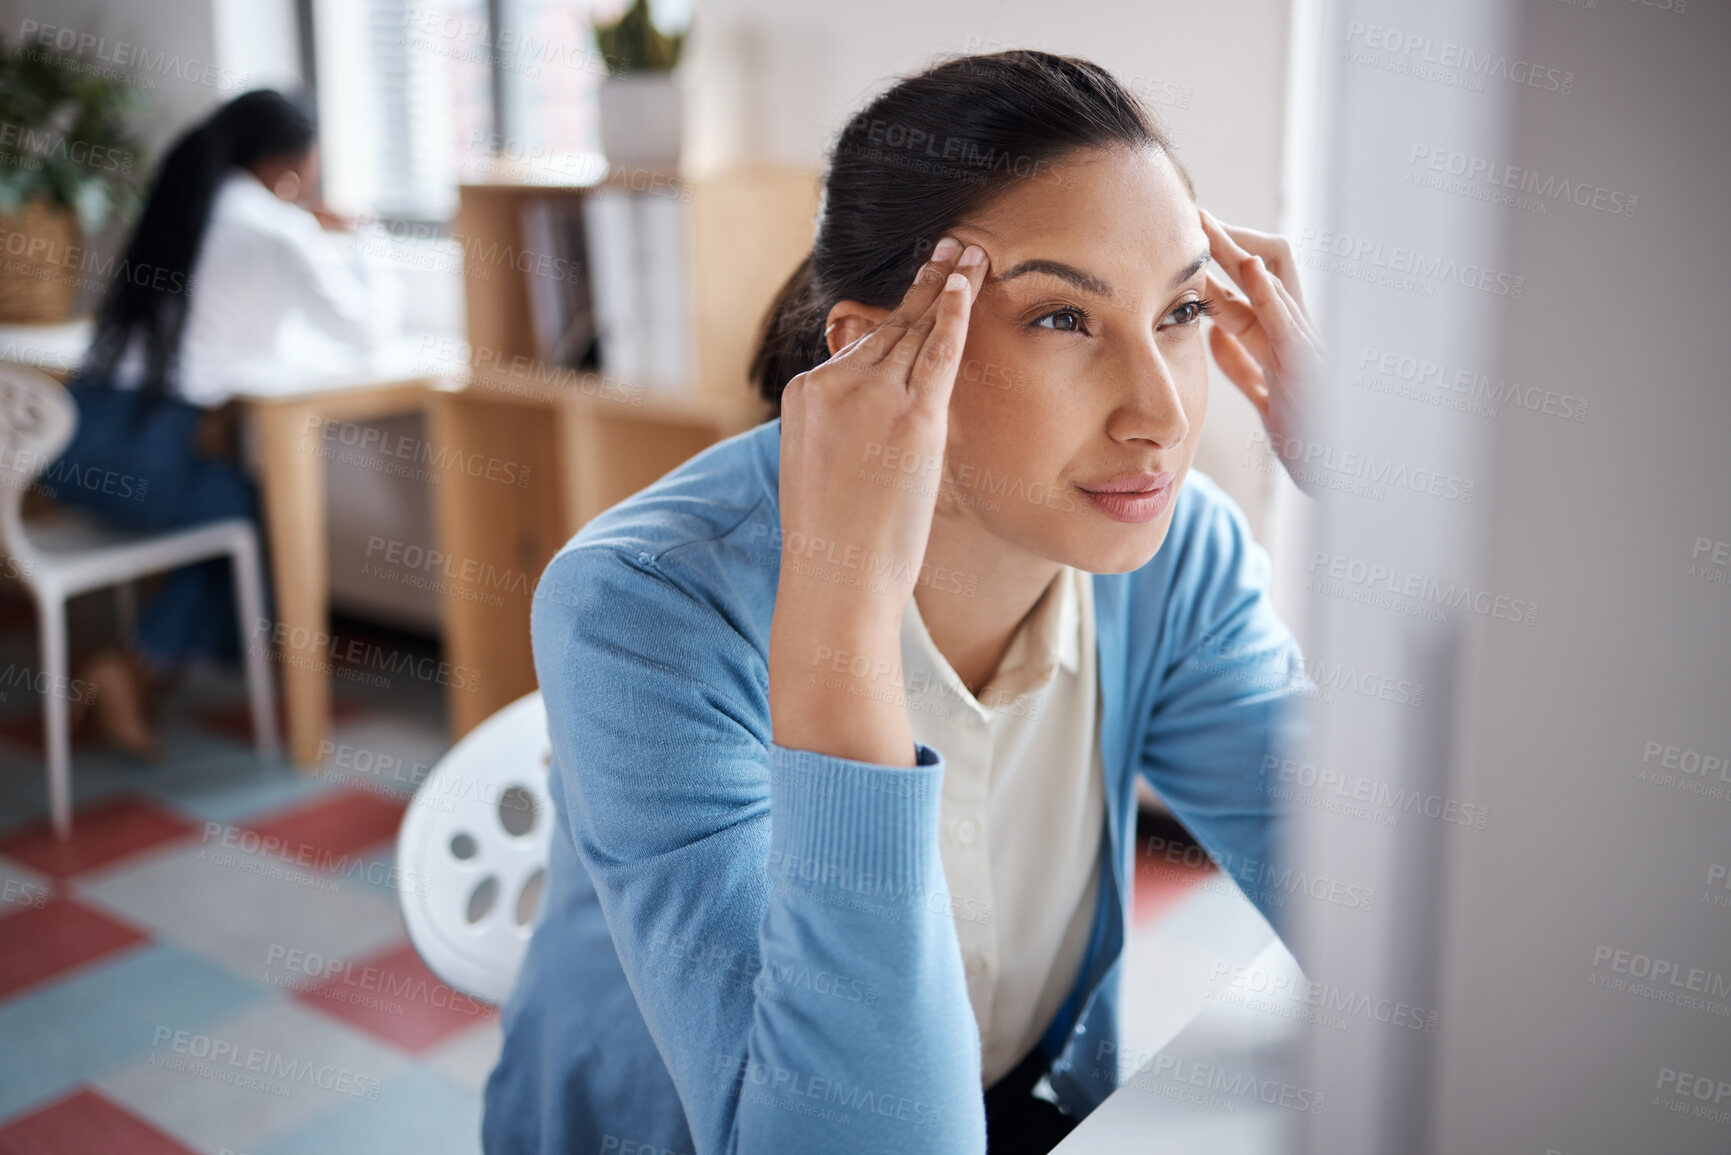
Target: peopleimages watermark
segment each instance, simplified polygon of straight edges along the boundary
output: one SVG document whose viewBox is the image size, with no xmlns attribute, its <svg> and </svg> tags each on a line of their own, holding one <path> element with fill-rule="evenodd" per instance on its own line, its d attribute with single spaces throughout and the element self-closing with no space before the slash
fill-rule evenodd
<svg viewBox="0 0 1731 1155">
<path fill-rule="evenodd" d="M 253 632 L 253 646 L 262 647 L 266 656 L 285 665 L 316 670 L 322 674 L 388 688 L 389 679 L 371 670 L 402 674 L 456 689 L 473 691 L 479 687 L 481 672 L 478 668 L 463 666 L 354 638 L 344 639 L 336 635 L 261 618 L 256 620 Z M 273 644 L 279 652 L 270 652 Z"/>
<path fill-rule="evenodd" d="M 338 855 L 325 848 L 219 822 L 206 821 L 201 840 L 207 845 L 197 853 L 198 860 L 334 891 L 342 880 L 358 880 L 421 896 L 430 893 L 430 878 L 387 862 L 344 853 Z M 291 870 L 310 871 L 311 875 L 295 875 Z"/>
<path fill-rule="evenodd" d="M 1396 999 L 1312 981 L 1302 975 L 1221 961 L 1215 962 L 1208 997 L 1226 1003 L 1336 1030 L 1346 1031 L 1352 1019 L 1360 1019 L 1419 1033 L 1436 1034 L 1439 1023 L 1438 1011 Z"/>
<path fill-rule="evenodd" d="M 419 588 L 427 588 L 444 595 L 478 601 L 493 606 L 501 606 L 505 603 L 495 590 L 528 597 L 532 594 L 531 577 L 525 572 L 508 568 L 500 570 L 489 562 L 460 558 L 416 544 L 372 535 L 368 540 L 362 574 Z"/>
<path fill-rule="evenodd" d="M 1720 800 L 1731 800 L 1731 754 L 1706 752 L 1650 738 L 1644 742 L 1638 780 Z"/>
<path fill-rule="evenodd" d="M 1723 863 L 1713 863 L 1708 866 L 1705 888 L 1701 896 L 1701 901 L 1723 908 L 1731 909 L 1731 867 Z"/>
<path fill-rule="evenodd" d="M 496 27 L 486 18 L 460 16 L 448 8 L 427 9 L 412 6 L 404 11 L 405 45 L 470 62 L 489 63 L 539 79 L 542 65 L 555 64 L 565 69 L 599 76 L 618 75 L 627 71 L 627 61 L 591 50 L 584 38 L 561 35 L 550 36 L 510 26 Z M 449 48 L 438 45 L 433 37 L 458 43 Z"/>
<path fill-rule="evenodd" d="M 535 397 L 542 391 L 567 392 L 641 407 L 647 391 L 644 385 L 587 370 L 579 371 L 521 354 L 513 354 L 485 346 L 472 346 L 458 337 L 423 336 L 417 355 L 422 358 L 421 365 L 431 367 L 431 375 L 440 376 L 455 365 L 466 367 L 491 390 Z"/>
<path fill-rule="evenodd" d="M 1523 298 L 1527 279 L 1520 275 L 1402 245 L 1387 245 L 1376 239 L 1305 226 L 1293 248 L 1301 254 L 1300 264 L 1309 268 L 1426 297 L 1435 296 L 1437 285 L 1446 284 L 1517 300 Z"/>
<path fill-rule="evenodd" d="M 814 648 L 807 684 L 905 706 L 911 711 L 949 718 L 962 706 L 962 690 L 930 669 L 905 670 L 902 664 L 820 644 Z M 1016 694 L 988 685 L 974 698 L 981 708 L 1013 716 L 1039 719 L 1044 704 L 1038 691 Z"/>
<path fill-rule="evenodd" d="M 805 887 L 819 887 L 889 903 L 887 921 L 899 921 L 899 910 L 910 909 L 944 915 L 960 921 L 988 925 L 993 921 L 994 906 L 975 897 L 927 889 L 916 879 L 898 881 L 870 871 L 860 871 L 816 857 L 770 850 L 766 864 L 773 885 L 796 886 L 804 893 L 814 894 Z M 863 912 L 882 915 L 879 910 L 856 907 Z"/>
<path fill-rule="evenodd" d="M 1477 488 L 1473 480 L 1431 468 L 1413 467 L 1392 458 L 1337 447 L 1299 436 L 1271 433 L 1259 425 L 1250 432 L 1246 453 L 1253 453 L 1258 446 L 1267 446 L 1297 478 L 1343 492 L 1381 501 L 1387 490 L 1402 490 L 1470 504 Z M 1252 464 L 1264 464 L 1267 459 L 1258 457 Z"/>
<path fill-rule="evenodd" d="M 0 149 L 15 150 L 16 154 L 9 158 L 9 166 L 36 171 L 47 161 L 57 160 L 100 172 L 132 176 L 136 155 L 133 151 L 71 138 L 56 128 L 0 121 Z"/>
<path fill-rule="evenodd" d="M 248 73 L 164 51 L 152 51 L 144 45 L 105 37 L 71 28 L 26 19 L 20 23 L 20 38 L 25 53 L 35 49 L 51 49 L 77 57 L 74 65 L 87 74 L 118 80 L 146 90 L 157 88 L 155 76 L 169 76 L 192 83 L 225 91 L 238 91 L 248 85 Z M 88 54 L 93 60 L 81 59 Z"/>
<path fill-rule="evenodd" d="M 1265 1105 L 1317 1115 L 1323 1113 L 1326 1097 L 1322 1092 L 1265 1078 L 1216 1063 L 1209 1063 L 1150 1049 L 1124 1048 L 1111 1040 L 1101 1040 L 1096 1046 L 1094 1078 L 1100 1078 L 1102 1063 L 1113 1073 L 1112 1082 L 1144 1092 L 1235 1113 L 1240 1103 L 1252 1100 Z"/>
<path fill-rule="evenodd" d="M 132 262 L 114 253 L 103 256 L 90 246 L 75 244 L 65 245 L 50 238 L 0 224 L 0 257 L 6 258 L 2 267 L 8 272 L 56 284 L 71 285 L 80 290 L 105 288 L 116 279 L 173 295 L 192 294 L 196 278 L 192 275 L 145 263 Z"/>
<path fill-rule="evenodd" d="M 1450 41 L 1438 41 L 1433 37 L 1354 20 L 1347 26 L 1342 56 L 1362 64 L 1475 91 L 1483 91 L 1484 81 L 1492 79 L 1563 95 L 1572 93 L 1576 73 L 1487 50 L 1481 50 Z"/>
<path fill-rule="evenodd" d="M 61 699 L 74 704 L 94 702 L 99 690 L 98 686 L 79 678 L 50 674 L 13 661 L 0 670 L 0 702 L 8 701 L 9 689 L 22 688 L 39 697 Z"/>
<path fill-rule="evenodd" d="M 48 886 L 13 878 L 0 879 L 0 903 L 23 906 L 39 909 L 46 906 L 51 896 L 51 892 Z"/>
<path fill-rule="evenodd" d="M 914 1127 L 937 1126 L 942 1120 L 942 1109 L 893 1089 L 860 1085 L 842 1076 L 824 1076 L 815 1072 L 762 1063 L 745 1056 L 717 1054 L 712 1072 L 738 1090 L 744 1099 L 809 1117 L 845 1125 L 852 1123 L 852 1112 L 894 1119 Z"/>
<path fill-rule="evenodd" d="M 695 185 L 664 169 L 618 164 L 597 153 L 574 152 L 478 128 L 471 135 L 466 147 L 470 153 L 484 149 L 484 156 L 464 158 L 462 166 L 468 174 L 489 175 L 500 172 L 522 174 L 525 170 L 581 185 L 593 185 L 605 179 L 607 187 L 691 204 L 695 198 Z"/>
<path fill-rule="evenodd" d="M 76 488 L 113 497 L 141 501 L 148 495 L 149 483 L 147 478 L 121 473 L 92 464 L 83 466 L 62 456 L 49 462 L 34 451 L 0 443 L 0 469 L 6 472 L 0 484 L 55 498 L 58 488 Z"/>
<path fill-rule="evenodd" d="M 993 512 L 1001 508 L 996 498 L 1029 503 L 1060 511 L 1102 517 L 1092 507 L 1076 499 L 1070 486 L 1050 480 L 1029 480 L 1024 476 L 993 472 L 990 468 L 964 462 L 953 467 L 945 454 L 934 455 L 873 441 L 865 446 L 855 480 L 923 496 L 937 496 L 944 500 Z"/>
<path fill-rule="evenodd" d="M 1697 1074 L 1663 1066 L 1658 1069 L 1654 1096 L 1650 1105 L 1672 1113 L 1685 1114 L 1723 1124 L 1731 1123 L 1731 1078 Z"/>
<path fill-rule="evenodd" d="M 689 1155 L 689 1153 L 677 1149 L 660 1147 L 650 1142 L 627 1139 L 611 1133 L 607 1133 L 602 1136 L 601 1154 L 606 1155 L 613 1153 L 620 1155 Z"/>
<path fill-rule="evenodd" d="M 285 987 L 331 1001 L 374 1007 L 398 1015 L 404 1014 L 404 1004 L 430 1006 L 478 1018 L 491 1018 L 496 1009 L 439 981 L 430 981 L 418 971 L 399 971 L 377 965 L 352 963 L 339 958 L 271 942 L 266 949 L 266 968 L 276 967 L 300 978 L 279 977 L 267 969 L 266 981 L 274 986 Z"/>
<path fill-rule="evenodd" d="M 357 1098 L 378 1099 L 382 1086 L 382 1079 L 361 1074 L 350 1069 L 294 1058 L 283 1053 L 204 1034 L 156 1025 L 148 1065 L 287 1098 L 297 1086 L 310 1086 Z"/>
<path fill-rule="evenodd" d="M 1410 814 L 1479 830 L 1485 829 L 1490 810 L 1448 796 L 1395 786 L 1363 776 L 1271 754 L 1264 756 L 1261 769 L 1263 793 L 1283 801 L 1391 827 L 1396 826 L 1402 814 Z"/>
<path fill-rule="evenodd" d="M 1538 603 L 1497 593 L 1462 582 L 1443 582 L 1389 564 L 1370 562 L 1324 551 L 1314 551 L 1306 578 L 1306 589 L 1331 597 L 1441 622 L 1447 620 L 1447 610 L 1463 607 L 1481 616 L 1531 627 L 1537 626 Z"/>
<path fill-rule="evenodd" d="M 709 942 L 683 935 L 659 931 L 652 932 L 640 961 L 645 969 L 678 969 L 682 980 L 699 981 L 722 987 L 755 987 L 760 997 L 781 1001 L 802 997 L 826 1004 L 831 1000 L 867 1007 L 877 1006 L 881 993 L 878 984 L 847 972 L 790 961 L 765 960 L 756 949 L 741 950 L 719 942 Z"/>
<path fill-rule="evenodd" d="M 1499 405 L 1579 422 L 1587 420 L 1589 400 L 1570 394 L 1521 384 L 1506 378 L 1493 379 L 1486 374 L 1467 368 L 1452 369 L 1441 361 L 1365 345 L 1361 349 L 1354 384 L 1369 391 L 1407 398 L 1481 417 L 1496 418 Z"/>
<path fill-rule="evenodd" d="M 1237 856 L 1230 853 L 1209 851 L 1187 840 L 1172 840 L 1157 835 L 1141 840 L 1143 855 L 1178 864 L 1194 887 L 1228 893 L 1222 882 L 1229 878 L 1244 894 L 1260 904 L 1273 907 L 1283 907 L 1288 897 L 1301 896 L 1351 909 L 1368 911 L 1373 908 L 1376 896 L 1374 888 L 1327 877 L 1268 860 Z M 1222 880 L 1194 880 L 1195 872 L 1210 865 L 1222 876 Z M 1158 876 L 1168 871 L 1156 864 L 1151 869 L 1143 868 L 1142 873 Z"/>
<path fill-rule="evenodd" d="M 1639 201 L 1636 195 L 1589 182 L 1549 173 L 1443 147 L 1415 142 L 1409 150 L 1407 181 L 1477 199 L 1489 200 L 1545 215 L 1551 204 L 1567 204 L 1633 219 Z M 1446 182 L 1428 182 L 1421 178 L 1437 176 L 1458 177 L 1458 187 Z"/>
<path fill-rule="evenodd" d="M 1731 586 L 1731 541 L 1717 540 L 1704 536 L 1697 536 L 1691 551 L 1691 560 L 1685 576 L 1723 586 Z"/>
<path fill-rule="evenodd" d="M 1731 1003 L 1716 1001 L 1731 998 L 1731 975 L 1604 944 L 1595 945 L 1588 980 L 1590 985 L 1634 995 L 1723 1017 L 1731 1017 Z"/>
<path fill-rule="evenodd" d="M 519 488 L 528 487 L 533 466 L 499 459 L 483 453 L 464 453 L 452 446 L 435 447 L 428 439 L 404 434 L 391 434 L 376 426 L 309 414 L 306 420 L 307 432 L 318 431 L 319 446 L 316 452 L 321 458 L 338 457 L 337 446 L 357 450 L 357 455 L 343 459 L 365 464 L 361 455 L 374 454 L 420 465 L 427 465 L 442 473 L 454 472 Z M 437 474 L 418 472 L 418 479 L 437 482 Z"/>
</svg>

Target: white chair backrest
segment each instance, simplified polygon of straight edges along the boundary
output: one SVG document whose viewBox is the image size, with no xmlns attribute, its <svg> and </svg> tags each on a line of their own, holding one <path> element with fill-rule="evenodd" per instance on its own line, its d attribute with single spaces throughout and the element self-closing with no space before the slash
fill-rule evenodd
<svg viewBox="0 0 1731 1155">
<path fill-rule="evenodd" d="M 523 959 L 544 884 L 553 815 L 546 784 L 551 751 L 542 697 L 537 690 L 500 710 L 454 745 L 419 786 L 399 831 L 397 855 L 401 903 L 410 938 L 424 961 L 447 984 L 476 998 L 500 1005 L 509 993 Z"/>
<path fill-rule="evenodd" d="M 23 530 L 22 501 L 31 484 L 59 457 L 71 440 L 77 425 L 77 408 L 68 391 L 46 374 L 19 364 L 0 363 L 0 549 L 28 565 L 36 553 Z"/>
</svg>

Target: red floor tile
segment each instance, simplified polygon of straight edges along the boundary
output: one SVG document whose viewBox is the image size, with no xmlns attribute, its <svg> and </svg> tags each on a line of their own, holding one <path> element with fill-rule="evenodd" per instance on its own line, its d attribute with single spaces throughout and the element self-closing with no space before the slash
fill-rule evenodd
<svg viewBox="0 0 1731 1155">
<path fill-rule="evenodd" d="M 44 723 L 43 714 L 38 706 L 12 713 L 0 720 L 0 736 L 40 757 L 45 749 Z M 80 745 L 79 736 L 75 734 L 72 743 L 74 750 Z"/>
<path fill-rule="evenodd" d="M 1219 874 L 1212 865 L 1192 866 L 1139 854 L 1136 859 L 1132 901 L 1132 925 L 1144 926 L 1153 921 L 1183 898 L 1196 886 Z"/>
<path fill-rule="evenodd" d="M 329 981 L 295 994 L 296 1000 L 410 1052 L 419 1053 L 458 1032 L 495 1017 L 496 1010 L 449 987 L 425 966 L 411 944 L 406 941 L 383 954 L 354 964 L 332 976 Z"/>
<path fill-rule="evenodd" d="M 280 839 L 286 856 L 328 870 L 343 858 L 395 839 L 406 803 L 362 791 L 340 790 L 325 794 L 312 801 L 245 824 L 247 829 Z"/>
<path fill-rule="evenodd" d="M 39 908 L 32 908 L 10 916 L 0 926 L 0 1000 L 22 989 L 135 944 L 149 941 L 145 934 L 102 913 L 70 899 L 56 898 Z"/>
<path fill-rule="evenodd" d="M 193 1151 L 93 1090 L 81 1089 L 63 1099 L 0 1128 L 0 1155 L 144 1155 L 195 1155 Z"/>
<path fill-rule="evenodd" d="M 56 839 L 46 816 L 0 839 L 0 852 L 38 872 L 58 879 L 87 871 L 197 831 L 197 824 L 138 796 L 124 795 L 103 799 L 75 811 L 71 837 L 63 842 Z"/>
</svg>

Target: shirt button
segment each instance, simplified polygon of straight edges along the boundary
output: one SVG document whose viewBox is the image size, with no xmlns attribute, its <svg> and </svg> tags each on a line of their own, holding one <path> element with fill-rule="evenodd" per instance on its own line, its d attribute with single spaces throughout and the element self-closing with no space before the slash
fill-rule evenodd
<svg viewBox="0 0 1731 1155">
<path fill-rule="evenodd" d="M 958 842 L 964 846 L 973 844 L 977 839 L 979 832 L 978 824 L 973 819 L 965 819 L 958 823 L 955 829 L 955 835 Z"/>
<path fill-rule="evenodd" d="M 968 956 L 965 961 L 965 969 L 967 974 L 974 977 L 981 975 L 985 969 L 983 961 L 977 956 Z"/>
</svg>

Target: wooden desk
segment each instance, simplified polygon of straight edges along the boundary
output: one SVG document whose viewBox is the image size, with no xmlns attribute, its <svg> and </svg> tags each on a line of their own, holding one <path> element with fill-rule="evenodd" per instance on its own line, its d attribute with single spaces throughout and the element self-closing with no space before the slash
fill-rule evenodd
<svg viewBox="0 0 1731 1155">
<path fill-rule="evenodd" d="M 276 621 L 291 639 L 321 637 L 329 634 L 329 562 L 326 471 L 318 442 L 328 422 L 353 422 L 424 411 L 431 391 L 443 383 L 431 377 L 397 377 L 315 391 L 243 394 L 237 397 L 259 451 L 259 478 L 269 543 Z M 283 680 L 287 746 L 292 763 L 303 768 L 317 765 L 320 743 L 329 736 L 331 687 L 321 648 L 308 653 L 306 662 L 282 661 L 278 667 Z M 249 635 L 242 644 L 255 644 L 264 639 Z"/>
</svg>

